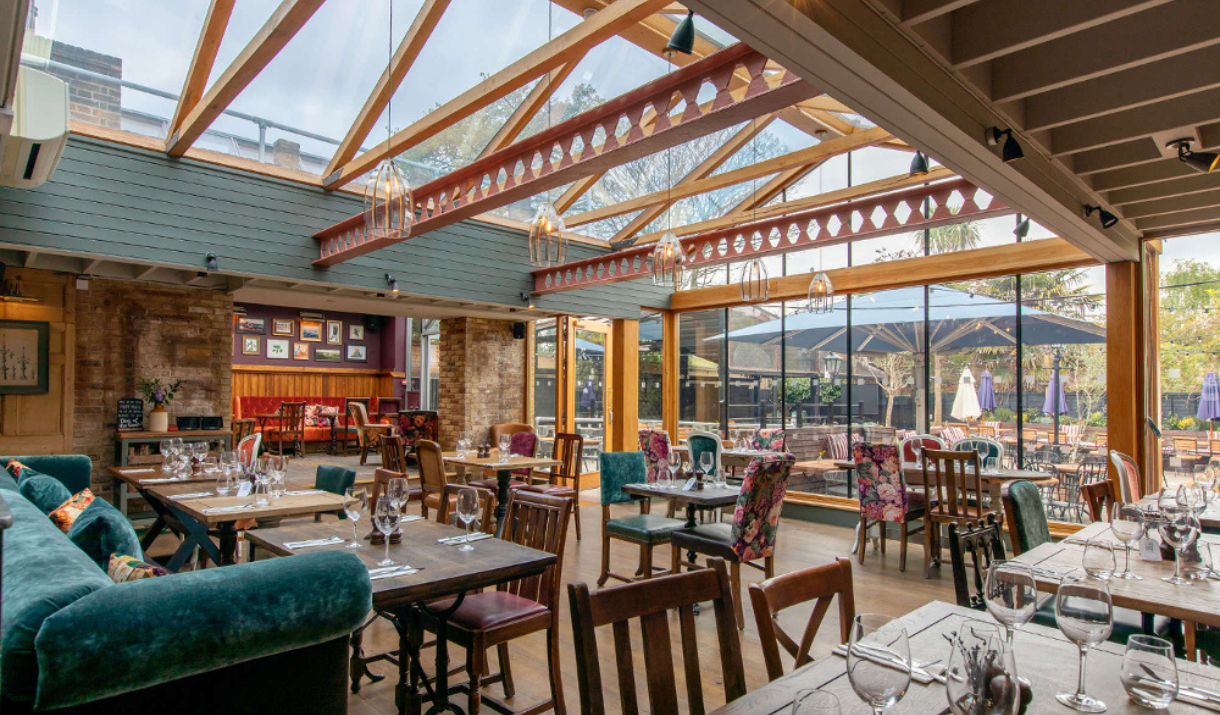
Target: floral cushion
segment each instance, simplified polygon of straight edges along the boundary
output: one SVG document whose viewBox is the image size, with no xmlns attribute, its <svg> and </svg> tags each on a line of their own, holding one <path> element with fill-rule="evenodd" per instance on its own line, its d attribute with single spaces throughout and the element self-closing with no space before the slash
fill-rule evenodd
<svg viewBox="0 0 1220 715">
<path fill-rule="evenodd" d="M 132 556 L 116 554 L 110 554 L 107 570 L 107 575 L 116 583 L 123 583 L 168 575 L 168 571 L 161 567 L 154 564 L 150 564 Z"/>
<path fill-rule="evenodd" d="M 770 430 L 757 430 L 752 440 L 752 449 L 759 451 L 773 451 L 784 452 L 784 429 L 772 429 Z"/>
<path fill-rule="evenodd" d="M 854 447 L 853 454 L 857 472 L 857 481 L 861 512 L 864 518 L 894 523 L 903 523 L 907 517 L 908 495 L 902 476 L 898 448 L 888 444 L 857 443 Z"/>
<path fill-rule="evenodd" d="M 310 405 L 306 405 L 304 413 L 304 426 L 309 427 L 314 427 L 318 426 L 319 405 L 311 404 Z"/>
<path fill-rule="evenodd" d="M 87 488 L 73 496 L 48 514 L 51 521 L 62 531 L 66 534 L 84 511 L 95 499 L 94 494 Z"/>
<path fill-rule="evenodd" d="M 647 466 L 647 480 L 650 484 L 657 482 L 663 471 L 667 470 L 670 443 L 668 435 L 665 431 L 645 430 L 639 430 L 639 437 L 640 449 L 644 454 Z"/>
<path fill-rule="evenodd" d="M 7 463 L 6 468 L 14 479 L 20 481 L 24 472 L 30 469 L 16 459 L 12 459 Z"/>
<path fill-rule="evenodd" d="M 745 473 L 741 492 L 735 509 L 730 536 L 730 547 L 743 563 L 773 555 L 780 516 L 791 467 L 795 460 L 794 456 L 786 454 L 781 456 L 759 457 L 752 459 Z"/>
<path fill-rule="evenodd" d="M 438 413 L 430 411 L 408 411 L 400 414 L 398 420 L 398 429 L 405 445 L 412 445 L 416 441 L 422 439 L 432 441 L 437 441 L 439 429 L 439 420 Z"/>
</svg>

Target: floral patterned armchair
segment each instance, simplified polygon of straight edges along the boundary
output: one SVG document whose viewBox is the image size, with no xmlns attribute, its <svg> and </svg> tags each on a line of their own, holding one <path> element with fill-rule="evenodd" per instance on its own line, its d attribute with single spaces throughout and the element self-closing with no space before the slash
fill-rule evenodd
<svg viewBox="0 0 1220 715">
<path fill-rule="evenodd" d="M 901 524 L 900 549 L 900 571 L 905 571 L 908 536 L 916 530 L 909 529 L 909 522 L 923 518 L 926 510 L 926 497 L 921 493 L 909 490 L 904 481 L 898 447 L 891 444 L 873 444 L 861 442 L 853 445 L 853 456 L 856 464 L 862 538 L 859 549 L 859 561 L 863 564 L 868 529 L 875 525 L 880 525 L 882 545 L 886 537 L 884 524 L 889 523 Z"/>
<path fill-rule="evenodd" d="M 439 432 L 439 417 L 437 412 L 431 411 L 407 411 L 400 413 L 397 424 L 398 433 L 403 439 L 404 448 L 412 448 L 417 440 L 437 441 Z"/>
<path fill-rule="evenodd" d="M 654 483 L 658 480 L 663 470 L 667 470 L 670 447 L 669 435 L 664 430 L 639 430 L 639 437 L 640 449 L 644 454 L 647 467 L 647 482 Z"/>
<path fill-rule="evenodd" d="M 752 449 L 759 451 L 768 451 L 785 452 L 785 435 L 783 429 L 761 429 L 756 431 L 752 439 Z"/>
<path fill-rule="evenodd" d="M 729 546 L 743 563 L 773 556 L 780 516 L 791 467 L 795 460 L 795 456 L 786 454 L 782 456 L 759 457 L 752 460 L 747 468 L 733 518 Z"/>
</svg>

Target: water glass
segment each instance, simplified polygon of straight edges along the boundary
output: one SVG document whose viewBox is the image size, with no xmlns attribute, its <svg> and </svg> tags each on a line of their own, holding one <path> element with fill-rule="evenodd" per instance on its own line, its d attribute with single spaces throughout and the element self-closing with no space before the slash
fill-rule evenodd
<svg viewBox="0 0 1220 715">
<path fill-rule="evenodd" d="M 671 450 L 668 457 L 668 468 L 667 470 L 668 478 L 662 486 L 665 488 L 672 488 L 673 484 L 682 465 L 682 458 L 680 453 Z"/>
<path fill-rule="evenodd" d="M 232 467 L 227 465 L 219 470 L 220 473 L 216 481 L 216 492 L 218 496 L 224 497 L 228 496 L 234 487 L 234 477 Z"/>
<path fill-rule="evenodd" d="M 1116 502 L 1111 509 L 1110 527 L 1116 538 L 1126 546 L 1125 565 L 1123 572 L 1114 574 L 1113 578 L 1139 580 L 1143 578 L 1130 571 L 1130 557 L 1133 546 L 1143 535 L 1145 530 L 1144 513 L 1138 506 L 1121 504 Z"/>
<path fill-rule="evenodd" d="M 893 706 L 903 698 L 911 683 L 911 659 L 907 632 L 900 622 L 890 617 L 878 614 L 861 614 L 855 618 L 851 627 L 847 657 L 847 674 L 853 689 L 859 698 L 872 708 L 875 715 L 881 715 L 885 709 Z"/>
<path fill-rule="evenodd" d="M 1178 694 L 1179 679 L 1172 644 L 1165 639 L 1146 635 L 1134 635 L 1129 638 L 1123 660 L 1120 679 L 1131 700 L 1143 707 L 1156 710 L 1166 710 Z"/>
<path fill-rule="evenodd" d="M 258 507 L 267 507 L 271 505 L 270 496 L 270 482 L 268 477 L 264 474 L 256 480 L 254 488 L 254 504 Z"/>
<path fill-rule="evenodd" d="M 389 498 L 393 507 L 401 513 L 403 506 L 408 502 L 409 496 L 408 486 L 406 478 L 393 478 L 388 481 L 386 489 L 386 494 Z"/>
<path fill-rule="evenodd" d="M 163 472 L 170 472 L 174 467 L 173 463 L 175 454 L 172 439 L 162 439 L 159 443 L 159 452 L 162 457 L 162 461 L 161 468 Z"/>
<path fill-rule="evenodd" d="M 1020 692 L 1013 652 L 994 624 L 976 620 L 966 620 L 958 629 L 953 642 L 945 675 L 945 688 L 950 710 L 956 715 L 1000 715 L 1019 712 Z"/>
<path fill-rule="evenodd" d="M 398 528 L 401 517 L 399 510 L 388 496 L 381 496 L 377 500 L 374 512 L 374 523 L 377 530 L 383 535 L 385 543 L 385 558 L 376 564 L 382 567 L 393 566 L 397 563 L 389 557 L 389 552 L 391 536 Z"/>
<path fill-rule="evenodd" d="M 209 456 L 204 459 L 202 471 L 206 474 L 213 475 L 219 471 L 219 462 L 218 458 Z"/>
<path fill-rule="evenodd" d="M 706 477 L 711 475 L 714 464 L 714 460 L 711 452 L 705 451 L 700 454 L 699 462 L 701 474 Z"/>
<path fill-rule="evenodd" d="M 1079 654 L 1078 686 L 1075 693 L 1057 693 L 1056 697 L 1062 704 L 1082 712 L 1095 713 L 1105 712 L 1105 703 L 1086 694 L 1086 656 L 1089 648 L 1106 640 L 1113 629 L 1113 608 L 1107 582 L 1099 579 L 1066 577 L 1058 589 L 1055 607 L 1057 625 L 1066 638 L 1078 646 Z"/>
<path fill-rule="evenodd" d="M 997 561 L 992 562 L 989 568 L 984 593 L 987 610 L 1005 628 L 1008 646 L 1012 645 L 1015 630 L 1030 622 L 1036 613 L 1038 592 L 1032 569 L 1029 565 L 1012 561 Z"/>
<path fill-rule="evenodd" d="M 458 491 L 456 509 L 457 516 L 464 523 L 466 530 L 466 536 L 459 551 L 471 551 L 475 548 L 469 543 L 470 537 L 470 525 L 478 516 L 479 499 L 477 490 L 472 487 L 464 487 Z"/>
<path fill-rule="evenodd" d="M 714 470 L 714 478 L 713 487 L 722 489 L 727 487 L 728 470 L 720 469 L 718 470 Z"/>
<path fill-rule="evenodd" d="M 353 541 L 347 545 L 347 548 L 362 548 L 357 531 L 357 525 L 360 519 L 368 509 L 368 497 L 366 489 L 362 487 L 348 487 L 344 494 L 344 511 L 349 520 L 351 520 L 353 528 Z"/>
<path fill-rule="evenodd" d="M 1182 567 L 1185 551 L 1196 539 L 1201 529 L 1198 520 L 1189 508 L 1175 507 L 1162 508 L 1159 532 L 1165 542 L 1174 548 L 1177 553 L 1174 576 L 1168 577 L 1163 577 L 1163 581 L 1179 585 L 1190 585 L 1190 580 L 1182 576 Z"/>
<path fill-rule="evenodd" d="M 1107 581 L 1113 574 L 1116 569 L 1116 561 L 1113 549 L 1109 542 L 1098 539 L 1091 539 L 1086 542 L 1082 559 L 1082 566 L 1085 572 L 1091 577 Z"/>
<path fill-rule="evenodd" d="M 1178 506 L 1189 510 L 1196 515 L 1200 514 L 1206 509 L 1206 499 L 1202 487 L 1192 481 L 1192 482 L 1180 485 L 1175 495 L 1175 500 Z"/>
<path fill-rule="evenodd" d="M 802 690 L 797 693 L 793 702 L 792 715 L 841 715 L 841 708 L 839 700 L 833 693 L 817 690 Z"/>
<path fill-rule="evenodd" d="M 506 460 L 512 457 L 511 450 L 511 437 L 508 435 L 500 435 L 498 442 L 498 451 L 500 460 Z"/>
</svg>

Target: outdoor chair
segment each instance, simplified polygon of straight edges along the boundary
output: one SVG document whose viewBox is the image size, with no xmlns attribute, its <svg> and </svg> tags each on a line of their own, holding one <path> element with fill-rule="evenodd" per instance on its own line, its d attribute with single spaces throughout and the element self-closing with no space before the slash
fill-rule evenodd
<svg viewBox="0 0 1220 715">
<path fill-rule="evenodd" d="M 913 491 L 906 486 L 896 446 L 885 444 L 856 443 L 853 448 L 853 457 L 855 462 L 860 509 L 858 559 L 863 565 L 869 529 L 877 525 L 880 532 L 880 550 L 884 555 L 887 538 L 886 523 L 901 524 L 899 570 L 905 572 L 909 536 L 926 528 L 927 499 L 924 493 Z M 910 529 L 911 521 L 926 520 L 916 529 Z"/>
<path fill-rule="evenodd" d="M 986 610 L 985 589 L 989 569 L 992 562 L 1005 560 L 1005 550 L 1001 534 L 1001 529 L 993 514 L 989 514 L 982 523 L 951 523 L 948 528 L 949 547 L 956 602 L 958 606 L 982 611 Z M 967 566 L 967 554 L 971 562 Z"/>
<path fill-rule="evenodd" d="M 621 488 L 626 485 L 647 483 L 645 460 L 643 452 L 605 452 L 600 455 L 600 481 L 602 520 L 602 564 L 597 586 L 602 587 L 610 577 L 630 583 L 638 578 L 649 579 L 654 573 L 653 552 L 656 547 L 669 543 L 673 532 L 684 527 L 684 520 L 650 515 L 651 500 L 626 493 Z M 640 563 L 634 578 L 610 572 L 610 545 L 612 539 L 640 546 Z M 634 500 L 639 502 L 639 514 L 612 518 L 610 508 L 612 504 L 628 503 Z"/>
<path fill-rule="evenodd" d="M 520 489 L 558 496 L 570 497 L 574 500 L 573 514 L 575 522 L 577 539 L 581 540 L 581 522 L 579 504 L 580 482 L 582 467 L 583 437 L 572 433 L 559 433 L 555 435 L 553 458 L 562 463 L 558 466 L 553 467 L 549 474 L 549 482 L 545 484 L 527 484 Z"/>
<path fill-rule="evenodd" d="M 372 449 L 379 448 L 381 438 L 391 433 L 393 426 L 384 424 L 371 422 L 365 405 L 357 400 L 348 403 L 349 416 L 356 429 L 358 442 L 360 449 L 360 463 L 362 467 L 366 464 L 368 452 Z"/>
<path fill-rule="evenodd" d="M 773 681 L 783 676 L 779 645 L 795 659 L 794 670 L 812 661 L 811 647 L 832 600 L 838 599 L 840 643 L 847 643 L 855 616 L 855 605 L 850 558 L 840 557 L 833 562 L 778 576 L 760 583 L 750 585 L 749 591 L 769 681 Z M 799 642 L 783 630 L 778 623 L 777 616 L 782 610 L 817 599 Z"/>
<path fill-rule="evenodd" d="M 648 671 L 645 687 L 650 711 L 654 713 L 678 714 L 677 683 L 672 667 L 675 662 L 671 639 L 652 635 L 667 633 L 670 610 L 676 609 L 689 710 L 693 713 L 705 713 L 703 678 L 694 614 L 695 604 L 711 601 L 714 610 L 721 667 L 721 680 L 728 703 L 743 696 L 747 691 L 739 635 L 734 626 L 733 603 L 726 566 L 721 558 L 712 558 L 706 569 L 613 587 L 594 592 L 584 583 L 573 583 L 568 586 L 582 715 L 604 715 L 606 685 L 602 679 L 597 629 L 612 624 L 617 673 L 633 673 L 633 679 L 619 683 L 621 713 L 633 713 L 641 709 L 634 680 L 635 659 L 642 648 L 630 643 L 629 621 L 638 618 L 643 633 L 649 634 L 643 643 Z"/>
<path fill-rule="evenodd" d="M 925 578 L 930 578 L 932 564 L 940 565 L 940 524 L 979 522 L 989 512 L 980 503 L 985 492 L 982 487 L 980 459 L 977 452 L 960 452 L 926 449 L 924 453 L 923 471 L 926 494 L 929 501 L 925 518 Z"/>
</svg>

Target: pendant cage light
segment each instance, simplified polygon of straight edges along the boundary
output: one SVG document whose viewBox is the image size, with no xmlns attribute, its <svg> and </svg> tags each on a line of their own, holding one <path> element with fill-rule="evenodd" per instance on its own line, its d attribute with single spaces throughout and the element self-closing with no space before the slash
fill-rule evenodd
<svg viewBox="0 0 1220 715">
<path fill-rule="evenodd" d="M 682 282 L 687 258 L 675 233 L 669 231 L 664 234 L 658 242 L 652 254 L 652 273 L 654 285 L 678 288 Z"/>
<path fill-rule="evenodd" d="M 533 267 L 548 268 L 566 262 L 568 240 L 564 232 L 565 226 L 553 204 L 548 201 L 540 205 L 531 223 L 529 238 L 530 258 Z"/>
<path fill-rule="evenodd" d="M 740 295 L 742 301 L 751 302 L 766 302 L 769 298 L 769 278 L 767 269 L 761 258 L 752 258 L 743 265 L 740 281 Z"/>
<path fill-rule="evenodd" d="M 409 237 L 415 218 L 411 187 L 404 174 L 391 157 L 387 156 L 376 167 L 371 181 L 366 184 L 364 194 L 364 208 L 365 230 L 369 237 L 378 239 L 399 240 Z M 392 0 L 389 4 L 388 55 L 387 74 L 392 63 L 393 51 L 393 5 Z M 392 98 L 387 104 L 387 137 L 392 136 Z"/>
<path fill-rule="evenodd" d="M 813 313 L 830 313 L 833 309 L 834 290 L 832 282 L 825 272 L 818 272 L 811 280 L 808 291 L 808 312 Z"/>
</svg>

